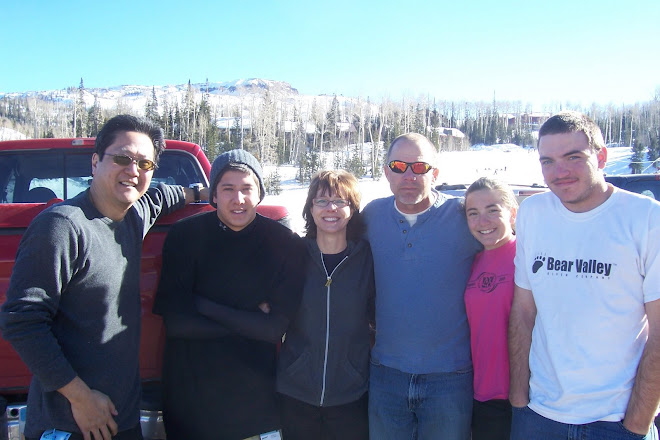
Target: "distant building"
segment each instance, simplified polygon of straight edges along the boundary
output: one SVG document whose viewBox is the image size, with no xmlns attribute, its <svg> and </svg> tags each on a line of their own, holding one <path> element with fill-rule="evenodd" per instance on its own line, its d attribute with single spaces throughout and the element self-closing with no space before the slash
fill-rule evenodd
<svg viewBox="0 0 660 440">
<path fill-rule="evenodd" d="M 465 138 L 465 134 L 460 130 L 456 128 L 438 127 L 433 127 L 432 130 L 436 130 L 437 131 L 439 136 L 449 136 L 459 138 Z"/>
<path fill-rule="evenodd" d="M 460 130 L 456 128 L 440 127 L 427 127 L 427 129 L 430 133 L 432 141 L 435 137 L 437 140 L 439 151 L 461 151 L 469 148 L 470 144 L 465 134 Z"/>
<path fill-rule="evenodd" d="M 518 119 L 521 126 L 529 129 L 532 131 L 538 130 L 545 121 L 552 116 L 552 113 L 546 112 L 532 112 L 530 113 L 522 113 L 517 117 L 513 114 L 508 114 L 504 115 L 507 120 L 507 124 L 510 126 L 516 126 L 516 119 Z"/>
</svg>

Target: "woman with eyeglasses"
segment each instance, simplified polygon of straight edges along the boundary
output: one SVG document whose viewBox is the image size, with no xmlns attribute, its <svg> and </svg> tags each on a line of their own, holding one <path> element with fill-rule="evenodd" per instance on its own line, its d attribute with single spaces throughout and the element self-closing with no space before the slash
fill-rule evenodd
<svg viewBox="0 0 660 440">
<path fill-rule="evenodd" d="M 514 228 L 518 202 L 508 185 L 492 178 L 482 177 L 474 182 L 466 191 L 464 205 L 470 232 L 484 246 L 484 250 L 475 256 L 464 298 L 471 335 L 471 345 L 474 374 L 474 395 L 472 425 L 472 440 L 508 440 L 510 435 L 512 411 L 508 398 L 509 392 L 509 368 L 507 338 L 508 324 L 513 297 L 514 283 L 514 261 L 516 242 Z"/>
<path fill-rule="evenodd" d="M 305 280 L 302 300 L 297 316 L 288 328 L 278 361 L 277 374 L 277 391 L 281 394 L 283 435 L 286 440 L 310 439 L 369 439 L 368 424 L 367 397 L 370 343 L 370 325 L 374 319 L 374 288 L 372 255 L 368 243 L 361 239 L 364 227 L 360 213 L 360 196 L 357 179 L 345 170 L 319 172 L 311 182 L 303 212 L 306 228 L 307 263 L 304 269 Z"/>
</svg>

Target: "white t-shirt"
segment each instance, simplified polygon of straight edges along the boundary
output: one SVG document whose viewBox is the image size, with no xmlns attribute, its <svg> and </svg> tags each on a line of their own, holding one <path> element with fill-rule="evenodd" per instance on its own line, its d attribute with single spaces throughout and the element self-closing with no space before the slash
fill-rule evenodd
<svg viewBox="0 0 660 440">
<path fill-rule="evenodd" d="M 516 223 L 517 239 L 515 282 L 518 286 L 532 291 L 537 310 L 530 354 L 530 408 L 544 417 L 564 423 L 581 424 L 601 420 L 622 421 L 629 400 L 639 362 L 648 334 L 644 303 L 660 299 L 660 203 L 646 197 L 614 188 L 614 192 L 605 203 L 586 213 L 574 213 L 566 209 L 552 192 L 531 196 L 521 204 Z"/>
</svg>

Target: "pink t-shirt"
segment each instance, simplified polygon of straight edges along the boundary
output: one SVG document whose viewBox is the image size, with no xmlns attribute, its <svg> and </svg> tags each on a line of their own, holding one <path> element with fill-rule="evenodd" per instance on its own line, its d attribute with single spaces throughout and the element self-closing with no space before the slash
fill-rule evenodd
<svg viewBox="0 0 660 440">
<path fill-rule="evenodd" d="M 465 303 L 471 334 L 471 346 L 474 374 L 474 398 L 480 402 L 494 399 L 508 399 L 509 387 L 509 367 L 507 337 L 509 318 L 513 298 L 514 282 L 514 259 L 516 247 L 515 236 L 511 241 L 495 249 L 483 251 L 475 256 L 470 277 L 465 292 Z"/>
</svg>

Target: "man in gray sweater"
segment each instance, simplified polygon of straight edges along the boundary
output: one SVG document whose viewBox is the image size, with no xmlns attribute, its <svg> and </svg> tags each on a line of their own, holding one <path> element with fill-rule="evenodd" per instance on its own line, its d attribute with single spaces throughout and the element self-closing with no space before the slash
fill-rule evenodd
<svg viewBox="0 0 660 440">
<path fill-rule="evenodd" d="M 27 439 L 39 438 L 44 431 L 59 430 L 74 434 L 71 438 L 94 439 L 141 439 L 139 416 L 140 382 L 139 368 L 140 312 L 139 281 L 142 240 L 159 215 L 171 212 L 192 200 L 192 191 L 178 186 L 161 185 L 148 189 L 159 156 L 165 146 L 162 129 L 148 120 L 127 115 L 121 115 L 110 119 L 98 134 L 91 165 L 93 178 L 90 188 L 77 196 L 46 210 L 36 217 L 25 232 L 19 247 L 5 302 L 0 311 L 0 329 L 4 338 L 11 343 L 33 374 L 29 392 L 25 435 Z"/>
</svg>

